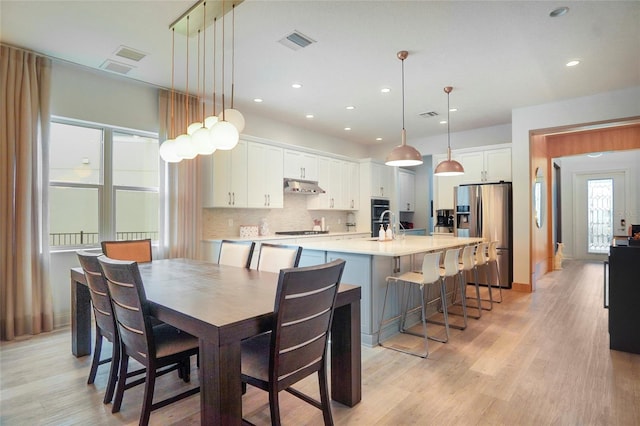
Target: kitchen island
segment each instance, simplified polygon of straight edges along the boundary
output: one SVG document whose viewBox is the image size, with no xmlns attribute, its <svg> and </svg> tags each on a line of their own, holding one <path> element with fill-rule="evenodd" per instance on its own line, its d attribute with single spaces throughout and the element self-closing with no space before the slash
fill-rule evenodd
<svg viewBox="0 0 640 426">
<path fill-rule="evenodd" d="M 481 242 L 482 238 L 465 238 L 450 236 L 409 236 L 395 240 L 382 242 L 369 238 L 352 239 L 348 240 L 307 242 L 303 241 L 297 243 L 303 247 L 300 266 L 307 266 L 321 264 L 340 258 L 346 260 L 342 282 L 361 286 L 361 342 L 368 346 L 376 346 L 378 341 L 378 329 L 386 285 L 385 277 L 398 274 L 421 267 L 422 258 L 425 253 L 474 244 Z M 396 332 L 392 322 L 382 332 L 384 339 Z M 397 306 L 391 294 L 388 306 Z M 396 315 L 393 309 L 386 308 L 390 316 Z"/>
</svg>

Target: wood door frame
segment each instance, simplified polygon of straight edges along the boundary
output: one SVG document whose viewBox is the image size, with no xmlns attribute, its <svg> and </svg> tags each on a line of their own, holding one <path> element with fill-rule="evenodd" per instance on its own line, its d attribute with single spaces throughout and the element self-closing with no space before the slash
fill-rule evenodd
<svg viewBox="0 0 640 426">
<path fill-rule="evenodd" d="M 529 196 L 530 210 L 530 281 L 529 285 L 514 283 L 514 289 L 527 292 L 535 291 L 536 280 L 543 275 L 553 269 L 553 259 L 555 251 L 553 233 L 553 215 L 551 202 L 546 203 L 546 221 L 541 228 L 537 228 L 533 218 L 533 184 L 537 167 L 541 168 L 545 176 L 547 198 L 552 192 L 552 158 L 606 151 L 618 151 L 636 149 L 640 149 L 640 116 L 621 118 L 621 119 L 552 128 L 532 130 L 529 132 L 530 164 Z"/>
</svg>

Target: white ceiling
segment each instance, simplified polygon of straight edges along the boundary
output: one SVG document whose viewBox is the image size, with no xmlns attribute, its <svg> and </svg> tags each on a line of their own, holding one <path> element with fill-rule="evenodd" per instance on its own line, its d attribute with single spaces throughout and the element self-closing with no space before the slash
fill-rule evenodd
<svg viewBox="0 0 640 426">
<path fill-rule="evenodd" d="M 511 123 L 511 109 L 640 85 L 640 1 L 341 1 L 301 0 L 294 1 L 246 0 L 235 9 L 235 107 L 357 143 L 372 144 L 381 136 L 385 144 L 398 145 L 402 126 L 401 63 L 395 52 L 407 49 L 410 53 L 405 62 L 406 126 L 409 141 L 445 133 L 447 127 L 438 122 L 446 116 L 447 99 L 442 87 L 452 85 L 451 106 L 459 108 L 451 117 L 452 132 Z M 97 69 L 107 59 L 116 59 L 114 53 L 122 44 L 148 54 L 127 77 L 171 88 L 171 24 L 195 2 L 191 1 L 1 1 L 1 42 Z M 295 52 L 277 42 L 294 29 L 318 42 Z M 185 88 L 185 38 L 176 34 L 176 88 Z M 191 38 L 190 91 L 196 93 L 196 38 Z M 569 6 L 569 14 L 550 19 L 549 12 L 559 6 Z M 418 113 L 436 111 L 441 117 L 421 118 Z M 581 65 L 567 69 L 565 62 L 579 58 Z M 211 40 L 207 40 L 208 62 L 212 60 Z M 381 87 L 390 87 L 392 93 L 381 95 Z M 295 81 L 304 85 L 300 90 L 290 88 Z M 228 43 L 230 39 L 230 20 L 226 20 Z M 305 119 L 306 112 L 315 114 L 314 120 Z M 257 96 L 265 101 L 259 105 L 252 101 Z M 211 92 L 212 82 L 207 80 L 207 92 Z M 227 104 L 230 96 L 227 73 Z M 213 65 L 207 64 L 209 78 Z M 133 63 L 118 57 L 118 62 Z"/>
</svg>

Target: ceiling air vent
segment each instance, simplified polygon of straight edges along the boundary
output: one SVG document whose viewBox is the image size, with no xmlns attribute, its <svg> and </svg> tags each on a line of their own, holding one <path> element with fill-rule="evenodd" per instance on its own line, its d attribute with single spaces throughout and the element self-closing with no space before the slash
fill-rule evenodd
<svg viewBox="0 0 640 426">
<path fill-rule="evenodd" d="M 130 60 L 138 62 L 142 59 L 147 56 L 147 54 L 129 47 L 121 45 L 116 51 L 114 55 Z"/>
<path fill-rule="evenodd" d="M 428 112 L 424 112 L 417 114 L 423 118 L 425 118 L 434 117 L 440 115 L 436 112 L 434 111 L 430 111 Z"/>
<path fill-rule="evenodd" d="M 293 32 L 284 37 L 280 40 L 278 42 L 287 47 L 293 50 L 298 50 L 306 47 L 315 42 L 316 41 L 295 30 Z"/>
<path fill-rule="evenodd" d="M 122 74 L 126 74 L 134 68 L 132 66 L 117 62 L 108 59 L 101 64 L 100 68 L 106 70 L 117 73 Z"/>
</svg>

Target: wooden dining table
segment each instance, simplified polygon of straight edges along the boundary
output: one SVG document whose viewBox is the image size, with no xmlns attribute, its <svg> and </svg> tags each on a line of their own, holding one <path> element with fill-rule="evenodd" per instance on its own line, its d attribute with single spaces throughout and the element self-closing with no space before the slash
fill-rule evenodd
<svg viewBox="0 0 640 426">
<path fill-rule="evenodd" d="M 201 425 L 238 425 L 242 423 L 241 340 L 272 329 L 278 274 L 215 264 L 191 259 L 167 259 L 138 264 L 152 315 L 163 321 L 198 337 L 200 352 L 199 371 L 201 407 Z M 331 331 L 330 345 L 331 399 L 350 407 L 359 403 L 361 398 L 360 300 L 362 291 L 359 286 L 340 284 Z M 91 351 L 91 301 L 82 268 L 71 268 L 72 352 L 77 357 L 89 355 Z"/>
</svg>

